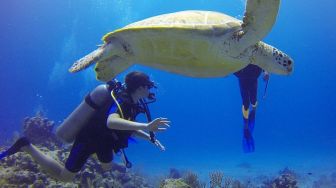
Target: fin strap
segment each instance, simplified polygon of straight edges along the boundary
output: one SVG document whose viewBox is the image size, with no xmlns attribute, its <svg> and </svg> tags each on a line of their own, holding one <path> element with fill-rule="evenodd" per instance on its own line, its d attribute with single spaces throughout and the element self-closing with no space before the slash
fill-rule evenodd
<svg viewBox="0 0 336 188">
<path fill-rule="evenodd" d="M 249 115 L 249 109 L 245 110 L 244 105 L 242 105 L 242 113 L 244 118 L 247 119 L 248 119 Z"/>
</svg>

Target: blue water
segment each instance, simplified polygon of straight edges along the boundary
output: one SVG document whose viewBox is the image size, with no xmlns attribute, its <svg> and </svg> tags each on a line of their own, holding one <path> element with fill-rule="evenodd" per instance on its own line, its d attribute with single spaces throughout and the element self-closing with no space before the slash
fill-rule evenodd
<svg viewBox="0 0 336 188">
<path fill-rule="evenodd" d="M 164 153 L 150 144 L 143 142 L 132 144 L 128 150 L 130 160 L 139 168 L 145 168 L 155 172 L 165 172 L 171 167 L 190 169 L 195 170 L 207 175 L 210 170 L 221 169 L 228 174 L 248 176 L 250 172 L 237 168 L 237 164 L 244 162 L 251 163 L 255 172 L 265 173 L 274 172 L 286 166 L 303 171 L 331 170 L 336 167 L 336 114 L 336 79 L 335 72 L 336 46 L 336 22 L 334 14 L 335 0 L 287 1 L 283 0 L 276 23 L 264 41 L 289 54 L 295 61 L 295 72 L 289 77 L 275 75 L 271 76 L 266 99 L 262 99 L 264 84 L 260 79 L 259 86 L 259 104 L 255 129 L 256 152 L 249 154 L 243 153 L 241 145 L 242 129 L 240 94 L 236 77 L 232 76 L 213 79 L 198 79 L 181 76 L 141 66 L 135 66 L 126 71 L 137 70 L 145 71 L 158 83 L 157 102 L 150 106 L 153 117 L 167 117 L 172 121 L 171 128 L 166 132 L 157 135 L 167 149 Z M 160 0 L 99 0 L 81 1 L 71 0 L 55 1 L 33 0 L 13 0 L 2 3 L 0 10 L 0 62 L 1 66 L 0 83 L 0 124 L 1 128 L 0 135 L 1 143 L 11 137 L 14 131 L 21 131 L 23 117 L 34 115 L 39 110 L 43 110 L 48 118 L 54 120 L 57 125 L 74 109 L 88 92 L 98 84 L 92 68 L 76 74 L 66 72 L 73 62 L 95 49 L 104 34 L 138 20 L 164 13 L 194 9 L 218 11 L 242 19 L 245 3 L 241 0 L 217 0 L 213 1 L 193 0 L 188 2 L 175 0 L 168 1 Z M 118 77 L 121 81 L 125 74 Z"/>
</svg>

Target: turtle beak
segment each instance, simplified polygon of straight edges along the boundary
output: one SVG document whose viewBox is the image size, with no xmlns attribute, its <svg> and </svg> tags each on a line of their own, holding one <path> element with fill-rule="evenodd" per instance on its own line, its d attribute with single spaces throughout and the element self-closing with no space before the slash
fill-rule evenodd
<svg viewBox="0 0 336 188">
<path fill-rule="evenodd" d="M 291 74 L 293 70 L 293 67 L 289 67 L 287 68 L 288 74 Z"/>
<path fill-rule="evenodd" d="M 287 68 L 288 74 L 292 74 L 294 68 L 294 64 L 292 59 L 290 58 L 288 61 L 288 67 Z"/>
</svg>

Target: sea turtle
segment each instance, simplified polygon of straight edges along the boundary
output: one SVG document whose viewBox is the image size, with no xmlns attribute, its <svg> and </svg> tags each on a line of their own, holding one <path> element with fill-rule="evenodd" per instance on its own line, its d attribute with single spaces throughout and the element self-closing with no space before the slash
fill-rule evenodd
<svg viewBox="0 0 336 188">
<path fill-rule="evenodd" d="M 291 73 L 293 69 L 293 61 L 290 57 L 279 50 L 271 46 L 260 41 L 271 29 L 275 21 L 279 8 L 280 0 L 247 0 L 245 13 L 242 21 L 222 13 L 209 11 L 184 11 L 156 16 L 137 22 L 131 24 L 107 34 L 103 38 L 104 44 L 94 51 L 77 61 L 73 65 L 69 70 L 71 72 L 76 72 L 86 68 L 93 63 L 97 63 L 95 68 L 97 79 L 103 81 L 108 81 L 135 63 L 175 73 L 193 77 L 221 77 L 237 71 L 243 68 L 249 64 L 254 64 L 269 72 L 278 74 L 287 75 Z"/>
</svg>

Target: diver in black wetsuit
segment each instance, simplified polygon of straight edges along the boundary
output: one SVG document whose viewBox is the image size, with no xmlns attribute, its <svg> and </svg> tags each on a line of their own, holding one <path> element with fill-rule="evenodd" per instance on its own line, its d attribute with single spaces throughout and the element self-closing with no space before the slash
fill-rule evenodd
<svg viewBox="0 0 336 188">
<path fill-rule="evenodd" d="M 254 128 L 256 108 L 257 108 L 257 97 L 258 79 L 262 72 L 261 68 L 253 64 L 249 64 L 249 65 L 233 74 L 238 77 L 241 96 L 243 105 L 242 106 L 242 111 L 244 126 L 243 148 L 245 152 L 253 152 L 255 148 L 254 147 L 254 142 L 252 134 Z M 265 70 L 263 77 L 264 81 L 268 81 L 269 75 Z M 251 110 L 249 109 L 251 104 Z"/>
<path fill-rule="evenodd" d="M 134 120 L 139 113 L 144 113 L 148 116 L 149 112 L 146 102 L 146 98 L 151 98 L 150 88 L 155 87 L 154 82 L 151 81 L 147 75 L 141 72 L 134 71 L 128 74 L 125 79 L 125 87 L 122 87 L 118 93 L 114 93 L 114 90 L 109 90 L 107 84 L 96 87 L 74 111 L 69 116 L 57 131 L 57 135 L 68 142 L 74 141 L 71 151 L 64 166 L 49 156 L 45 155 L 37 148 L 25 137 L 20 138 L 14 145 L 4 152 L 0 154 L 0 158 L 6 157 L 15 154 L 16 152 L 23 151 L 29 153 L 38 164 L 52 176 L 62 181 L 72 181 L 73 178 L 81 169 L 90 155 L 95 153 L 103 168 L 107 170 L 117 166 L 112 163 L 113 153 L 121 151 L 123 154 L 123 149 L 128 147 L 128 140 L 131 135 L 136 135 L 145 139 L 149 140 L 163 151 L 165 150 L 164 146 L 152 135 L 144 131 L 165 131 L 170 123 L 167 118 L 157 118 L 147 123 L 141 123 Z M 126 166 L 130 164 L 124 154 L 126 161 Z M 82 129 L 77 130 L 78 126 Z M 92 116 L 88 118 L 83 116 Z"/>
</svg>

